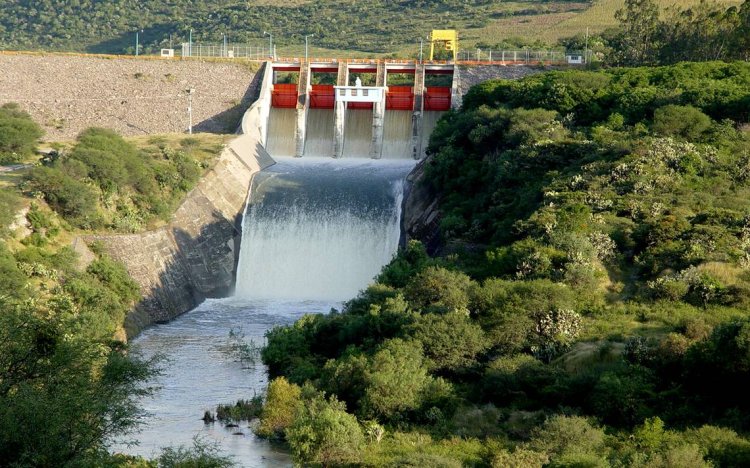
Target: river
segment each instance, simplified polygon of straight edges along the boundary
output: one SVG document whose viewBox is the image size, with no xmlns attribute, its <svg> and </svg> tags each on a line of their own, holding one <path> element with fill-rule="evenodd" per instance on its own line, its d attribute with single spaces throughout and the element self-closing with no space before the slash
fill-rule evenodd
<svg viewBox="0 0 750 468">
<path fill-rule="evenodd" d="M 167 357 L 163 374 L 151 384 L 160 387 L 154 396 L 142 402 L 147 414 L 141 432 L 129 438 L 138 444 L 127 447 L 121 439 L 112 450 L 149 457 L 157 456 L 163 446 L 190 446 L 195 436 L 218 445 L 223 454 L 231 455 L 241 467 L 291 466 L 291 460 L 284 448 L 256 437 L 246 423 L 234 428 L 225 428 L 219 423 L 205 424 L 201 419 L 205 410 L 214 411 L 217 404 L 227 404 L 263 393 L 268 382 L 266 370 L 262 364 L 248 365 L 236 361 L 228 349 L 230 331 L 244 333 L 245 339 L 263 345 L 265 332 L 274 326 L 290 324 L 306 313 L 326 313 L 332 308 L 341 309 L 344 301 L 352 298 L 366 286 L 395 253 L 399 242 L 404 179 L 414 166 L 413 160 L 334 160 L 330 158 L 277 158 L 279 163 L 256 175 L 243 226 L 243 237 L 234 298 L 208 300 L 195 309 L 169 323 L 149 328 L 133 341 L 134 351 L 148 357 L 159 354 Z"/>
</svg>

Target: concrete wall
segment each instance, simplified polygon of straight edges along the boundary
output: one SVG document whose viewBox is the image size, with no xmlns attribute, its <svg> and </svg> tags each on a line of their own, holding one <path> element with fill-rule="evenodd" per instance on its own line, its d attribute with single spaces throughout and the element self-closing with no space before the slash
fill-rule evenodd
<svg viewBox="0 0 750 468">
<path fill-rule="evenodd" d="M 196 306 L 207 297 L 219 297 L 227 295 L 233 288 L 242 230 L 241 223 L 253 176 L 260 170 L 275 163 L 264 149 L 267 115 L 270 104 L 270 73 L 265 73 L 261 85 L 260 98 L 245 112 L 239 135 L 224 148 L 215 165 L 188 195 L 167 226 L 157 230 L 138 234 L 89 236 L 86 241 L 100 241 L 107 253 L 124 264 L 132 277 L 141 287 L 143 299 L 127 317 L 125 325 L 128 336 L 132 336 L 152 323 L 168 321 Z"/>
</svg>

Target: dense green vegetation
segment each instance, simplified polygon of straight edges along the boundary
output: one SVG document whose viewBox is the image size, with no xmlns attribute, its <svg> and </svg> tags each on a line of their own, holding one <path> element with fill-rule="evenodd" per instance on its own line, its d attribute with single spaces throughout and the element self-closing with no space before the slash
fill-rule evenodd
<svg viewBox="0 0 750 468">
<path fill-rule="evenodd" d="M 135 232 L 158 219 L 168 220 L 178 203 L 195 184 L 202 174 L 202 168 L 188 150 L 178 149 L 165 145 L 152 152 L 143 151 L 110 130 L 91 128 L 80 134 L 74 147 L 68 152 L 64 152 L 49 160 L 45 165 L 34 168 L 28 175 L 27 190 L 38 193 L 46 202 L 72 226 L 85 229 L 97 229 L 106 228 L 128 232 Z"/>
<path fill-rule="evenodd" d="M 392 52 L 406 44 L 418 46 L 419 37 L 424 37 L 431 29 L 480 27 L 497 18 L 546 13 L 549 9 L 560 10 L 581 7 L 570 2 L 526 2 L 508 5 L 487 0 L 396 1 L 383 2 L 371 0 L 354 2 L 339 0 L 307 2 L 263 2 L 259 5 L 243 1 L 227 0 L 209 2 L 204 0 L 181 0 L 172 2 L 123 0 L 109 1 L 86 0 L 74 2 L 55 0 L 38 1 L 12 0 L 5 3 L 0 14 L 0 48 L 76 50 L 112 53 L 134 53 L 135 32 L 141 30 L 141 44 L 147 54 L 169 45 L 171 35 L 175 45 L 182 41 L 187 42 L 189 30 L 194 29 L 193 40 L 219 42 L 225 32 L 232 42 L 251 42 L 260 46 L 264 44 L 263 31 L 272 32 L 279 46 L 304 44 L 303 34 L 315 34 L 315 44 L 320 47 L 371 52 Z"/>
<path fill-rule="evenodd" d="M 5 466 L 91 466 L 109 459 L 105 445 L 108 437 L 125 434 L 137 425 L 140 413 L 135 401 L 151 391 L 141 384 L 154 375 L 154 363 L 127 356 L 127 347 L 113 338 L 121 326 L 126 312 L 140 296 L 139 291 L 122 266 L 103 255 L 85 268 L 78 268 L 75 254 L 69 247 L 57 248 L 28 245 L 13 252 L 6 246 L 11 239 L 0 240 L 0 395 L 0 458 Z M 42 215 L 38 212 L 30 216 L 36 227 Z"/>
<path fill-rule="evenodd" d="M 184 467 L 188 466 L 217 467 L 233 466 L 232 461 L 219 455 L 215 447 L 196 441 L 193 447 L 167 448 L 154 460 L 108 454 L 108 443 L 113 439 L 127 437 L 141 421 L 140 399 L 154 390 L 146 385 L 159 371 L 158 359 L 144 361 L 129 353 L 129 347 L 121 341 L 124 316 L 141 297 L 141 291 L 122 265 L 112 260 L 93 244 L 94 258 L 86 265 L 71 248 L 71 225 L 84 228 L 91 219 L 107 219 L 106 215 L 133 204 L 148 216 L 154 206 L 140 201 L 160 198 L 168 208 L 201 175 L 197 161 L 188 153 L 204 153 L 203 142 L 194 138 L 182 138 L 182 150 L 174 150 L 160 138 L 141 150 L 109 131 L 93 129 L 84 132 L 70 151 L 62 150 L 42 159 L 44 163 L 26 171 L 29 176 L 24 188 L 34 190 L 35 199 L 14 184 L 18 179 L 12 174 L 0 180 L 0 387 L 0 464 L 4 467 Z M 31 162 L 41 133 L 37 125 L 14 105 L 0 107 L 0 148 L 9 156 L 1 162 Z"/>
<path fill-rule="evenodd" d="M 603 42 L 607 47 L 605 54 L 608 63 L 623 65 L 667 64 L 683 61 L 737 60 L 750 60 L 750 1 L 744 1 L 741 6 L 726 7 L 712 2 L 702 2 L 692 7 L 683 9 L 673 6 L 662 13 L 653 0 L 626 0 L 625 8 L 617 12 L 616 17 L 620 21 L 621 28 L 603 33 Z"/>
<path fill-rule="evenodd" d="M 441 195 L 443 249 L 441 257 L 431 257 L 414 241 L 384 269 L 374 284 L 338 313 L 306 316 L 293 325 L 271 330 L 262 356 L 273 377 L 258 431 L 265 436 L 286 438 L 297 461 L 326 466 L 359 463 L 370 466 L 587 466 L 700 467 L 750 464 L 750 408 L 745 394 L 750 381 L 750 287 L 748 233 L 750 179 L 746 176 L 750 144 L 747 132 L 750 64 L 717 62 L 664 67 L 545 73 L 517 81 L 491 81 L 472 89 L 460 110 L 443 117 L 431 139 L 425 178 Z"/>
</svg>

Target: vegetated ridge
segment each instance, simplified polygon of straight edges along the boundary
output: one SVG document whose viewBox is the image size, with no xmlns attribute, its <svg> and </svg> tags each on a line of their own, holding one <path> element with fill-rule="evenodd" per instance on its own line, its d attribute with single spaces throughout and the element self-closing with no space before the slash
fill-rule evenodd
<svg viewBox="0 0 750 468">
<path fill-rule="evenodd" d="M 135 53 L 135 32 L 140 30 L 140 43 L 147 54 L 186 41 L 192 28 L 194 41 L 221 42 L 225 33 L 231 42 L 252 43 L 259 47 L 268 45 L 263 31 L 272 33 L 281 53 L 300 54 L 304 43 L 303 34 L 314 34 L 313 50 L 342 52 L 351 51 L 416 56 L 420 41 L 433 29 L 460 29 L 463 46 L 472 48 L 478 43 L 494 45 L 509 39 L 511 44 L 554 43 L 561 38 L 584 34 L 587 28 L 594 34 L 615 25 L 614 14 L 625 2 L 621 0 L 610 0 L 594 3 L 586 1 L 537 1 L 497 2 L 486 0 L 393 1 L 385 2 L 370 0 L 353 2 L 338 0 L 282 2 L 274 1 L 249 2 L 230 0 L 208 2 L 204 0 L 180 0 L 176 2 L 120 0 L 105 2 L 87 0 L 74 3 L 56 0 L 42 2 L 27 0 L 9 0 L 0 13 L 0 49 L 85 51 L 100 53 Z M 679 6 L 695 5 L 696 1 L 684 0 Z M 722 1 L 722 5 L 737 4 L 734 0 Z M 675 2 L 665 1 L 659 4 L 667 6 Z"/>
</svg>

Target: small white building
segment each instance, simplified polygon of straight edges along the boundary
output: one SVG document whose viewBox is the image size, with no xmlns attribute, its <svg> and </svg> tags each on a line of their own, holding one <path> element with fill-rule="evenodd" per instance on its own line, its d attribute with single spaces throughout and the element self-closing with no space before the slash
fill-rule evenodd
<svg viewBox="0 0 750 468">
<path fill-rule="evenodd" d="M 374 87 L 352 86 L 334 86 L 335 90 L 335 100 L 339 102 L 349 102 L 372 103 L 384 102 L 388 87 Z"/>
<path fill-rule="evenodd" d="M 173 58 L 174 56 L 174 49 L 161 49 L 161 57 L 164 58 Z"/>
<path fill-rule="evenodd" d="M 578 53 L 569 53 L 571 54 L 566 54 L 566 62 L 569 64 L 584 64 L 585 62 L 584 56 Z"/>
</svg>

